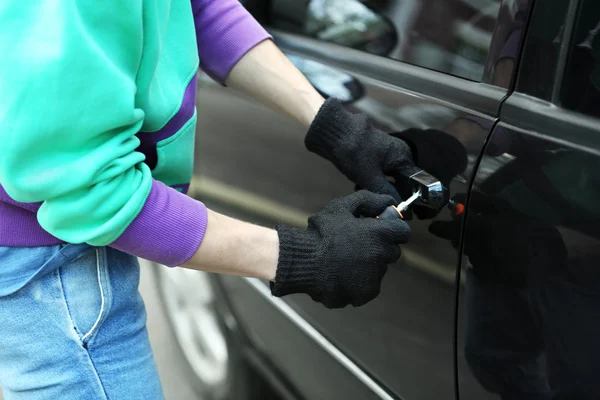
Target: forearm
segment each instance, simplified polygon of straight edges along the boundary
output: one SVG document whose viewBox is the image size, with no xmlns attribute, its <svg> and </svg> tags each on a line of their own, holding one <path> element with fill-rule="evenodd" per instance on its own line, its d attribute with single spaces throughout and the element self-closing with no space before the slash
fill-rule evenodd
<svg viewBox="0 0 600 400">
<path fill-rule="evenodd" d="M 294 119 L 306 127 L 310 125 L 324 101 L 323 97 L 319 94 L 305 77 L 277 47 L 272 41 L 266 40 L 254 47 L 241 58 L 233 68 L 226 79 L 226 84 L 230 87 L 243 93 L 274 110 Z"/>
<path fill-rule="evenodd" d="M 279 242 L 277 232 L 273 230 L 237 220 L 215 212 L 208 210 L 208 226 L 201 245 L 189 261 L 182 266 L 186 268 L 211 272 L 245 276 L 271 280 L 275 279 L 279 252 Z"/>
</svg>

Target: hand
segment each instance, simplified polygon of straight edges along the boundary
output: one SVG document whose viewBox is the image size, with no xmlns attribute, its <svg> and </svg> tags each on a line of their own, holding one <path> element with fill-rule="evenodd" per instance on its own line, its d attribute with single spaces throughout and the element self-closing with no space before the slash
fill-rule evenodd
<svg viewBox="0 0 600 400">
<path fill-rule="evenodd" d="M 334 200 L 328 204 L 324 210 L 309 218 L 307 230 L 289 228 L 283 225 L 278 225 L 277 230 L 279 237 L 279 258 L 275 280 L 271 284 L 272 295 L 279 296 L 295 293 L 308 293 L 313 300 L 323 303 L 327 308 L 340 308 L 349 305 L 362 306 L 379 295 L 381 281 L 387 270 L 387 265 L 398 260 L 401 254 L 399 244 L 407 242 L 410 236 L 410 229 L 406 223 L 400 219 L 375 219 L 384 209 L 395 202 L 391 196 L 379 195 L 365 191 L 360 191 L 345 197 Z"/>
<path fill-rule="evenodd" d="M 410 148 L 406 142 L 402 140 L 389 135 L 373 127 L 369 122 L 365 114 L 352 114 L 345 110 L 340 102 L 336 99 L 330 98 L 323 104 L 309 128 L 305 141 L 307 149 L 331 161 L 343 174 L 360 187 L 376 193 L 393 196 L 397 203 L 401 201 L 401 196 L 397 189 L 387 180 L 386 175 L 398 180 L 405 176 L 409 176 L 419 170 L 414 164 Z"/>
<path fill-rule="evenodd" d="M 411 128 L 400 132 L 391 133 L 390 135 L 407 143 L 411 150 L 412 156 L 417 166 L 437 178 L 445 188 L 449 188 L 452 179 L 466 170 L 468 162 L 466 149 L 458 139 L 447 133 L 439 130 Z M 434 209 L 421 205 L 415 204 L 405 214 L 405 220 L 411 220 L 413 212 L 420 219 L 430 219 L 438 215 L 441 209 Z M 396 176 L 394 186 L 402 198 L 408 198 L 412 193 L 414 186 L 409 180 L 410 175 Z M 445 194 L 449 197 L 449 190 L 445 190 Z M 356 185 L 356 191 L 362 188 Z"/>
<path fill-rule="evenodd" d="M 561 235 L 555 227 L 517 211 L 503 200 L 475 191 L 471 197 L 467 221 L 464 252 L 468 256 L 474 272 L 478 275 L 495 281 L 522 287 L 533 278 L 551 272 L 557 272 L 563 269 L 566 263 L 567 251 Z M 453 217 L 453 221 L 435 221 L 429 226 L 429 231 L 436 236 L 449 240 L 456 249 L 459 244 L 461 227 L 463 223 L 463 215 Z M 455 201 L 464 203 L 466 195 L 455 196 Z"/>
<path fill-rule="evenodd" d="M 410 148 L 416 165 L 439 180 L 446 189 L 445 194 L 449 197 L 449 187 L 452 179 L 466 170 L 468 164 L 467 151 L 461 142 L 455 137 L 443 131 L 434 129 L 423 129 L 412 128 L 399 132 L 389 134 L 406 142 Z M 410 208 L 419 219 L 429 219 L 437 216 L 442 209 L 434 209 L 421 205 L 415 204 Z M 396 179 L 395 186 L 402 197 L 409 197 L 412 193 L 412 185 L 407 182 L 408 176 L 403 179 Z"/>
</svg>

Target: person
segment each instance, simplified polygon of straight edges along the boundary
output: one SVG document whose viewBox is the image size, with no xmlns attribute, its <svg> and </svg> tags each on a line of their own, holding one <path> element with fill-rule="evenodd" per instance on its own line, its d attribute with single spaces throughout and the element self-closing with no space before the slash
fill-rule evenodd
<svg viewBox="0 0 600 400">
<path fill-rule="evenodd" d="M 407 143 L 372 127 L 365 115 L 348 113 L 337 99 L 324 99 L 278 49 L 269 35 L 236 0 L 139 0 L 126 3 L 110 0 L 99 3 L 74 1 L 6 2 L 0 8 L 0 140 L 2 147 L 0 170 L 0 381 L 6 399 L 159 399 L 163 397 L 145 326 L 145 308 L 137 290 L 139 275 L 138 256 L 168 266 L 267 279 L 275 297 L 301 292 L 331 308 L 362 305 L 377 297 L 388 264 L 400 259 L 400 245 L 409 241 L 410 229 L 403 220 L 373 218 L 401 198 L 386 176 L 402 177 L 415 168 Z M 279 225 L 274 229 L 256 226 L 216 213 L 185 194 L 191 179 L 196 118 L 196 74 L 199 66 L 216 81 L 239 91 L 306 126 L 306 148 L 330 161 L 362 190 L 333 201 L 309 219 L 305 230 Z"/>
</svg>

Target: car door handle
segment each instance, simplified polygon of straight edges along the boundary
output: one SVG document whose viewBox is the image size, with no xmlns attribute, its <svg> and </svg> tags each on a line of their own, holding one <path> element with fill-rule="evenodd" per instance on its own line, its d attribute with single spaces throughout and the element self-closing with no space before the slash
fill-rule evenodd
<svg viewBox="0 0 600 400">
<path fill-rule="evenodd" d="M 410 182 L 414 187 L 413 192 L 420 190 L 421 194 L 414 204 L 425 206 L 437 210 L 441 210 L 447 203 L 448 196 L 447 195 L 447 190 L 441 182 L 441 181 L 434 177 L 434 176 L 423 170 L 419 170 L 408 177 Z"/>
</svg>

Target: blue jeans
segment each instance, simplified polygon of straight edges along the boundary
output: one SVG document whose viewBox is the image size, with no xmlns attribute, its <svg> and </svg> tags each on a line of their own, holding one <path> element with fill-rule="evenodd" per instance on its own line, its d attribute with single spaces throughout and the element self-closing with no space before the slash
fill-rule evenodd
<svg viewBox="0 0 600 400">
<path fill-rule="evenodd" d="M 71 399 L 164 399 L 147 333 L 145 308 L 138 290 L 140 268 L 136 258 L 108 247 L 97 248 L 85 245 L 56 246 L 56 250 L 72 255 L 70 260 L 31 281 L 14 293 L 0 297 L 0 385 L 3 389 L 6 400 Z M 11 252 L 4 248 L 0 252 L 0 266 L 22 262 L 26 257 L 11 257 Z M 66 246 L 79 246 L 77 251 L 64 251 Z M 42 248 L 31 248 L 32 253 Z"/>
</svg>

